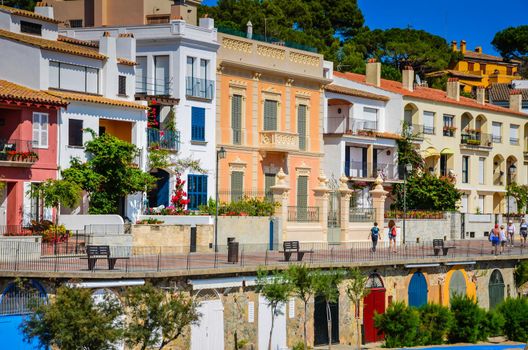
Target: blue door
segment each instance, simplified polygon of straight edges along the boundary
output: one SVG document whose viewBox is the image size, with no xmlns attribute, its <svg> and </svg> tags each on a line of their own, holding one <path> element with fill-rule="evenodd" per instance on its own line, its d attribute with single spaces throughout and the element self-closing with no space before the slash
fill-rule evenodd
<svg viewBox="0 0 528 350">
<path fill-rule="evenodd" d="M 274 229 L 274 224 L 273 220 L 270 220 L 269 223 L 269 250 L 273 250 L 274 248 L 274 234 L 273 227 Z"/>
<path fill-rule="evenodd" d="M 24 316 L 20 315 L 11 315 L 9 316 L 0 316 L 0 339 L 2 339 L 2 348 L 9 349 L 24 350 L 28 350 L 39 349 L 38 342 L 35 338 L 31 343 L 24 342 L 24 337 L 20 329 L 20 325 L 22 324 Z"/>
<path fill-rule="evenodd" d="M 412 277 L 408 289 L 408 306 L 419 307 L 427 303 L 427 284 L 426 280 L 424 276 L 421 272 L 415 272 Z"/>
</svg>

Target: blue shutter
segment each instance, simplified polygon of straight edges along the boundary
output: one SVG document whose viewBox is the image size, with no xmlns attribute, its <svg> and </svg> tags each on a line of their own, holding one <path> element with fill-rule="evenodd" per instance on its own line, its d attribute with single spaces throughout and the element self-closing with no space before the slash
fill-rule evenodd
<svg viewBox="0 0 528 350">
<path fill-rule="evenodd" d="M 188 208 L 190 210 L 197 210 L 199 206 L 207 204 L 207 175 L 188 175 L 188 197 L 189 201 Z"/>
<path fill-rule="evenodd" d="M 192 121 L 191 140 L 196 141 L 205 141 L 205 109 L 197 107 L 192 107 Z"/>
</svg>

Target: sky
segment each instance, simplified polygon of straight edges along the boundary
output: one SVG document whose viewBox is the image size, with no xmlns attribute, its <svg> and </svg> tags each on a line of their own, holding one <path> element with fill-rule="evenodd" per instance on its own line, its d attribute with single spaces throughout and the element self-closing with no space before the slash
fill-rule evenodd
<svg viewBox="0 0 528 350">
<path fill-rule="evenodd" d="M 495 33 L 510 26 L 528 25 L 528 0 L 508 0 L 503 2 L 494 0 L 364 0 L 357 0 L 365 19 L 366 25 L 372 29 L 383 29 L 395 27 L 405 28 L 409 26 L 415 29 L 422 29 L 445 38 L 449 43 L 453 40 L 466 40 L 468 49 L 472 50 L 478 46 L 482 46 L 484 53 L 497 54 L 491 43 Z M 217 0 L 203 0 L 204 5 L 214 5 Z"/>
</svg>

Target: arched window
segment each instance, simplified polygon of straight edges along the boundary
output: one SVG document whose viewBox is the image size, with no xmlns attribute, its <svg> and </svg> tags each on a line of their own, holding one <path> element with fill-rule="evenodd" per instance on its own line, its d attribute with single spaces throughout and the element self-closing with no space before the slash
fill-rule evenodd
<svg viewBox="0 0 528 350">
<path fill-rule="evenodd" d="M 502 274 L 497 268 L 492 273 L 490 277 L 488 288 L 489 288 L 489 308 L 492 309 L 494 308 L 504 300 L 504 292 L 505 286 Z"/>
</svg>

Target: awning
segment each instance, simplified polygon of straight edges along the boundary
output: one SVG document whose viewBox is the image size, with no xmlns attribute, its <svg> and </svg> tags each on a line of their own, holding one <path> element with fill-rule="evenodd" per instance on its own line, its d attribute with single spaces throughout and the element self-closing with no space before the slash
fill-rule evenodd
<svg viewBox="0 0 528 350">
<path fill-rule="evenodd" d="M 254 286 L 256 282 L 256 276 L 239 276 L 237 277 L 218 278 L 206 279 L 201 279 L 189 280 L 189 284 L 191 284 L 193 290 L 208 289 L 225 288 L 229 288 L 245 286 Z"/>
<path fill-rule="evenodd" d="M 424 158 L 433 157 L 437 157 L 441 154 L 433 147 L 430 147 L 426 149 L 424 153 Z"/>
<path fill-rule="evenodd" d="M 449 148 L 445 148 L 441 150 L 440 154 L 445 155 L 453 155 L 454 153 L 455 152 L 451 149 Z"/>
<path fill-rule="evenodd" d="M 66 283 L 65 285 L 70 288 L 110 288 L 115 287 L 136 286 L 145 285 L 145 280 L 141 279 L 133 279 L 131 280 L 113 280 L 95 281 L 91 281 L 75 283 Z"/>
</svg>

